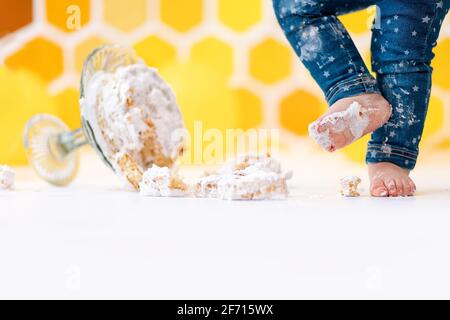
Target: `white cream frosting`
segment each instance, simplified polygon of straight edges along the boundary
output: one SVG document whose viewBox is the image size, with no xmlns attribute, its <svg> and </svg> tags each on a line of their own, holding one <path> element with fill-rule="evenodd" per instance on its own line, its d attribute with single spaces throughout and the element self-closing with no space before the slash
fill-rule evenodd
<svg viewBox="0 0 450 320">
<path fill-rule="evenodd" d="M 143 175 L 143 179 L 139 185 L 140 189 L 140 194 L 144 196 L 161 197 L 180 197 L 189 195 L 189 190 L 185 188 L 180 188 L 173 185 L 173 180 L 182 181 L 182 178 L 176 175 L 167 167 L 161 167 L 154 165 L 146 171 Z"/>
<path fill-rule="evenodd" d="M 330 138 L 330 130 L 329 128 L 322 132 L 318 132 L 318 128 L 320 125 L 329 124 L 329 126 L 334 133 L 342 132 L 347 129 L 350 130 L 353 137 L 353 141 L 359 139 L 364 134 L 364 130 L 369 126 L 369 118 L 367 110 L 364 110 L 360 104 L 354 100 L 346 110 L 330 114 L 321 119 L 320 121 L 316 121 L 310 124 L 309 131 L 310 136 L 323 148 L 327 150 L 332 146 Z"/>
<path fill-rule="evenodd" d="M 292 176 L 291 172 L 283 174 L 280 163 L 270 156 L 244 156 L 231 161 L 226 165 L 216 174 L 208 175 L 200 179 L 198 186 L 198 195 L 201 197 L 210 197 L 228 200 L 249 200 L 285 198 L 288 194 L 286 181 Z"/>
<path fill-rule="evenodd" d="M 152 164 L 154 159 L 143 156 L 141 152 L 144 148 L 145 134 L 149 130 L 155 130 L 154 143 L 163 157 L 176 161 L 178 153 L 184 142 L 183 135 L 173 134 L 185 128 L 183 119 L 172 90 L 159 75 L 156 69 L 147 67 L 144 63 L 138 63 L 120 67 L 113 73 L 98 71 L 91 78 L 86 89 L 85 96 L 80 102 L 83 117 L 89 121 L 93 130 L 98 144 L 109 161 L 113 163 L 119 153 L 128 153 L 144 170 Z M 104 123 L 100 123 L 98 119 L 104 119 Z"/>
<path fill-rule="evenodd" d="M 14 170 L 8 166 L 4 165 L 0 165 L 0 190 L 6 190 L 14 188 L 15 176 L 16 175 Z"/>
</svg>

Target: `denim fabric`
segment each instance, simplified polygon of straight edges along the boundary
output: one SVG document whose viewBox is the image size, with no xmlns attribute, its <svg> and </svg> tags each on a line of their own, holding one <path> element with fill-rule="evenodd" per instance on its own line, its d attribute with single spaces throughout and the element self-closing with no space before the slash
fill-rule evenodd
<svg viewBox="0 0 450 320">
<path fill-rule="evenodd" d="M 368 145 L 366 163 L 390 162 L 407 169 L 414 169 L 418 154 L 418 148 L 422 133 L 430 96 L 432 68 L 430 64 L 434 56 L 432 50 L 436 43 L 443 20 L 450 7 L 450 0 L 303 0 L 273 0 L 276 16 L 286 36 L 302 62 L 309 71 L 324 93 L 325 97 L 330 105 L 340 99 L 367 93 L 380 92 L 389 102 L 393 109 L 393 114 L 387 123 L 373 133 Z M 376 74 L 376 79 L 371 75 L 347 31 L 337 17 L 342 14 L 362 9 L 372 5 L 377 5 L 377 15 L 372 26 L 371 61 L 372 69 Z"/>
</svg>

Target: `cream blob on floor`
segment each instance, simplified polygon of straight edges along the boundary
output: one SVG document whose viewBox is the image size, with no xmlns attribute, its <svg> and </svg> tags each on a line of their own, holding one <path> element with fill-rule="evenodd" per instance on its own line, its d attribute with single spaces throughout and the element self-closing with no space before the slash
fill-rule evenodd
<svg viewBox="0 0 450 320">
<path fill-rule="evenodd" d="M 5 190 L 12 189 L 14 185 L 15 177 L 15 172 L 11 167 L 4 165 L 0 165 L 0 190 Z"/>
<path fill-rule="evenodd" d="M 448 208 L 450 204 L 450 154 L 428 158 L 426 162 L 421 161 L 413 176 L 418 186 L 417 197 L 382 199 L 369 197 L 367 176 L 363 167 L 357 167 L 343 160 L 338 154 L 330 156 L 311 144 L 297 145 L 295 153 L 276 156 L 286 168 L 294 169 L 294 176 L 289 182 L 291 196 L 286 200 L 230 202 L 213 199 L 141 197 L 137 192 L 121 192 L 114 176 L 91 151 L 82 153 L 80 175 L 72 185 L 66 188 L 52 187 L 39 180 L 30 169 L 18 169 L 15 190 L 0 192 L 0 298 L 150 298 L 208 299 L 374 298 L 450 298 L 450 257 L 447 253 L 450 240 Z M 361 197 L 347 198 L 339 196 L 339 179 L 347 174 L 362 177 Z M 204 170 L 191 168 L 194 175 Z"/>
</svg>

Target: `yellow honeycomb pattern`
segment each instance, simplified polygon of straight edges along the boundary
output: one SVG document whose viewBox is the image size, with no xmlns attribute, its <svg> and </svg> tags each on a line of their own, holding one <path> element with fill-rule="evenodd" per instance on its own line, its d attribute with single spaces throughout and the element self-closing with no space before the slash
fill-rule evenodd
<svg viewBox="0 0 450 320">
<path fill-rule="evenodd" d="M 327 108 L 321 92 L 288 44 L 274 17 L 271 0 L 19 0 L 0 2 L 0 12 L 9 12 L 0 21 L 0 99 L 2 111 L 0 119 L 0 138 L 9 135 L 7 149 L 3 152 L 5 141 L 1 141 L 0 162 L 24 163 L 20 139 L 24 122 L 32 113 L 48 112 L 61 116 L 73 129 L 79 125 L 78 95 L 79 78 L 85 56 L 95 47 L 109 43 L 119 43 L 133 47 L 148 65 L 158 68 L 175 90 L 188 128 L 193 131 L 195 120 L 203 120 L 203 129 L 212 128 L 280 128 L 283 143 L 294 147 L 297 143 L 304 143 L 308 124 L 322 114 Z M 450 58 L 450 24 L 447 16 L 435 53 L 433 80 L 434 84 L 422 146 L 437 150 L 450 149 Z M 357 46 L 370 69 L 370 25 L 375 15 L 375 7 L 339 17 L 352 35 Z M 341 151 L 349 159 L 362 164 L 367 137 Z"/>
</svg>

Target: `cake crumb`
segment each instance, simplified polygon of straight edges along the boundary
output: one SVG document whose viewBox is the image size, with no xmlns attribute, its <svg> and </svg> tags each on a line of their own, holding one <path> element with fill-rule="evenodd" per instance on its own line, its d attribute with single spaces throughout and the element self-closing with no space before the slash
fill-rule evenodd
<svg viewBox="0 0 450 320">
<path fill-rule="evenodd" d="M 139 184 L 139 188 L 141 196 L 164 197 L 178 197 L 189 196 L 190 192 L 190 188 L 188 184 L 184 182 L 183 178 L 173 171 L 172 171 L 167 167 L 160 167 L 154 164 L 152 167 L 145 171 L 142 177 L 142 180 Z"/>
<path fill-rule="evenodd" d="M 14 188 L 15 176 L 16 175 L 14 170 L 8 166 L 4 165 L 0 165 L 0 190 L 6 190 Z"/>
<path fill-rule="evenodd" d="M 361 182 L 361 178 L 354 176 L 349 176 L 345 177 L 340 180 L 341 188 L 340 193 L 342 196 L 349 197 L 358 197 L 361 195 L 358 191 L 358 186 Z"/>
<path fill-rule="evenodd" d="M 263 156 L 247 155 L 239 157 L 231 161 L 221 169 L 218 173 L 207 175 L 201 178 L 196 187 L 196 193 L 198 197 L 217 198 L 227 200 L 252 200 L 275 199 L 286 198 L 288 194 L 288 190 L 286 181 L 291 178 L 292 172 L 283 173 L 279 162 L 268 154 Z"/>
</svg>

